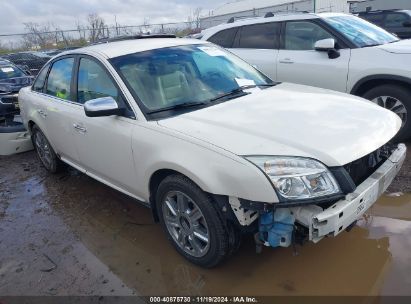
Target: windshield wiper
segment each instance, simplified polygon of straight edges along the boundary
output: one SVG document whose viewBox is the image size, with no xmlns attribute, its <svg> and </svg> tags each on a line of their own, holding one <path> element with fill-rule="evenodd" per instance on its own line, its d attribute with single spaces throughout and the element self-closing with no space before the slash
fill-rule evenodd
<svg viewBox="0 0 411 304">
<path fill-rule="evenodd" d="M 256 85 L 258 84 L 251 85 L 247 85 L 241 86 L 230 91 L 226 93 L 224 93 L 216 97 L 209 100 L 209 102 L 212 102 L 220 100 L 224 98 L 232 96 L 236 96 L 240 93 L 242 93 L 239 97 L 249 94 L 243 91 L 245 90 L 258 87 L 275 86 L 276 84 L 274 83 L 272 84 L 262 84 Z"/>
<path fill-rule="evenodd" d="M 202 106 L 208 104 L 205 102 L 186 102 L 182 103 L 166 107 L 150 111 L 147 112 L 147 114 L 151 114 L 163 112 L 173 110 L 177 110 L 187 108 Z"/>
<path fill-rule="evenodd" d="M 201 102 L 186 102 L 166 107 L 146 112 L 148 113 L 146 114 L 153 114 L 168 111 L 183 109 L 187 108 L 203 106 L 215 101 L 217 101 L 224 98 L 232 96 L 236 96 L 241 93 L 241 96 L 248 95 L 243 91 L 245 90 L 257 87 L 267 87 L 276 86 L 276 82 L 271 84 L 248 85 L 241 86 L 231 91 L 218 96 L 209 100 Z"/>
<path fill-rule="evenodd" d="M 366 48 L 380 46 L 383 44 L 377 43 L 374 44 L 366 45 L 361 48 Z"/>
</svg>

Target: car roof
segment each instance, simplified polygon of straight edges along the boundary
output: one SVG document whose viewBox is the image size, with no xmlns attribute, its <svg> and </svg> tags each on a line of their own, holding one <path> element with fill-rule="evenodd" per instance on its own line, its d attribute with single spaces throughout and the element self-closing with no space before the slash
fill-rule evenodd
<svg viewBox="0 0 411 304">
<path fill-rule="evenodd" d="M 380 10 L 364 12 L 360 12 L 357 14 L 361 15 L 365 15 L 380 14 L 389 13 L 394 12 L 395 13 L 397 12 L 411 14 L 411 10 L 397 9 L 393 9 L 391 10 Z"/>
<path fill-rule="evenodd" d="M 326 18 L 338 16 L 351 16 L 343 13 L 306 13 L 302 12 L 300 13 L 279 13 L 271 17 L 263 17 L 249 18 L 237 21 L 230 23 L 225 23 L 206 29 L 202 31 L 203 35 L 203 39 L 207 39 L 213 34 L 221 30 L 226 29 L 247 25 L 258 24 L 262 23 L 275 22 L 295 20 L 304 20 L 313 19 Z"/>
<path fill-rule="evenodd" d="M 208 43 L 197 39 L 173 38 L 150 38 L 148 39 L 134 39 L 111 42 L 104 43 L 88 46 L 86 47 L 68 51 L 61 53 L 58 57 L 70 54 L 99 54 L 107 58 L 112 58 L 130 54 L 135 53 L 156 49 L 171 47 L 176 46 L 188 45 L 203 44 Z"/>
</svg>

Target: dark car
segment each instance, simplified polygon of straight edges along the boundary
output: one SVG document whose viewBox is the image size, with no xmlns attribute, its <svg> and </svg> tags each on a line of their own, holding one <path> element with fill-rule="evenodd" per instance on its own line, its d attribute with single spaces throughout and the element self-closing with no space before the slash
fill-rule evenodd
<svg viewBox="0 0 411 304">
<path fill-rule="evenodd" d="M 0 121 L 13 116 L 19 113 L 18 101 L 17 97 L 20 89 L 31 84 L 33 80 L 33 77 L 28 75 L 21 69 L 15 65 L 8 61 L 0 59 Z"/>
<path fill-rule="evenodd" d="M 32 144 L 29 135 L 21 121 L 20 115 L 20 110 L 18 102 L 18 93 L 21 88 L 32 85 L 33 77 L 25 73 L 21 68 L 6 60 L 0 59 L 0 155 L 10 155 L 16 153 L 27 151 L 32 149 Z"/>
<path fill-rule="evenodd" d="M 18 53 L 14 53 L 2 56 L 4 58 L 10 61 L 16 65 L 22 67 L 28 67 L 25 70 L 29 71 L 31 75 L 36 75 L 39 71 L 52 57 L 48 55 L 40 52 L 22 52 Z"/>
<path fill-rule="evenodd" d="M 399 38 L 404 39 L 411 39 L 411 10 L 385 10 L 381 11 L 376 11 L 362 12 L 358 14 L 358 16 L 383 28 L 392 33 L 396 34 Z"/>
</svg>

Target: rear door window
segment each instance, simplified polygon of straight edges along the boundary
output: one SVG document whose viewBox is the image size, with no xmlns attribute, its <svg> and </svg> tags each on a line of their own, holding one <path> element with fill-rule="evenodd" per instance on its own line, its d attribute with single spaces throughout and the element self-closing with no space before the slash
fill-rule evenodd
<svg viewBox="0 0 411 304">
<path fill-rule="evenodd" d="M 279 43 L 280 23 L 265 23 L 263 24 L 256 24 L 243 26 L 240 31 L 239 48 L 265 49 L 278 49 Z"/>
<path fill-rule="evenodd" d="M 403 27 L 404 22 L 409 21 L 410 17 L 406 14 L 402 13 L 387 13 L 385 21 L 385 26 L 389 28 L 398 27 Z"/>
<path fill-rule="evenodd" d="M 207 40 L 218 45 L 225 48 L 231 48 L 233 44 L 238 28 L 236 27 L 237 28 L 232 28 L 224 30 L 221 31 L 215 34 Z"/>
<path fill-rule="evenodd" d="M 369 15 L 359 16 L 366 20 L 377 25 L 382 26 L 384 22 L 384 15 L 382 14 L 367 14 Z"/>
<path fill-rule="evenodd" d="M 54 62 L 49 74 L 47 82 L 46 92 L 47 94 L 61 99 L 68 100 L 72 101 L 71 90 L 71 82 L 74 63 L 74 58 L 65 58 Z"/>
</svg>

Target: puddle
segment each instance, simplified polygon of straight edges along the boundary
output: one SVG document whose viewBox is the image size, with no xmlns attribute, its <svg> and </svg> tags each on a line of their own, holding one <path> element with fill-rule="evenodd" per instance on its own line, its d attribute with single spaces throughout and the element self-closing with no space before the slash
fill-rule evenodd
<svg viewBox="0 0 411 304">
<path fill-rule="evenodd" d="M 403 220 L 407 221 L 411 221 L 411 194 L 404 194 L 397 196 L 392 196 L 388 194 L 382 197 L 381 197 L 377 204 L 375 204 L 369 212 L 371 214 L 375 216 L 379 216 L 384 217 Z"/>
<path fill-rule="evenodd" d="M 59 255 L 52 256 L 60 268 L 70 269 L 56 277 L 57 281 L 69 278 L 82 277 L 85 283 L 77 286 L 72 293 L 82 294 L 90 287 L 97 293 L 103 291 L 109 294 L 112 288 L 119 294 L 128 294 L 132 291 L 142 295 L 350 295 L 411 295 L 411 195 L 383 196 L 350 233 L 344 232 L 339 237 L 326 239 L 317 244 L 308 244 L 302 247 L 297 246 L 298 256 L 294 256 L 292 248 L 280 249 L 265 248 L 261 254 L 256 254 L 253 239 L 245 239 L 238 253 L 228 261 L 215 269 L 207 270 L 194 266 L 179 256 L 166 239 L 161 227 L 152 221 L 150 210 L 121 194 L 81 174 L 57 176 L 48 176 L 35 170 L 29 173 L 21 185 L 7 186 L 15 198 L 10 201 L 3 220 L 0 216 L 0 235 L 4 236 L 10 226 L 4 220 L 10 220 L 13 225 L 28 227 L 14 232 L 24 236 L 17 247 L 8 248 L 7 242 L 12 242 L 12 237 L 7 237 L 0 242 L 1 253 L 0 276 L 14 278 L 9 272 L 21 262 L 32 259 L 32 254 L 21 252 L 17 249 L 31 242 L 38 245 L 45 233 L 59 244 Z M 42 266 L 28 268 L 40 275 L 39 269 L 50 266 L 44 258 L 38 262 Z M 114 285 L 107 288 L 100 280 L 101 273 Z M 16 257 L 6 265 L 3 256 L 12 256 Z M 53 278 L 43 273 L 43 281 Z M 22 211 L 24 203 L 32 207 Z M 46 246 L 42 246 L 43 251 L 52 250 Z M 0 294 L 3 287 L 0 282 Z"/>
</svg>

